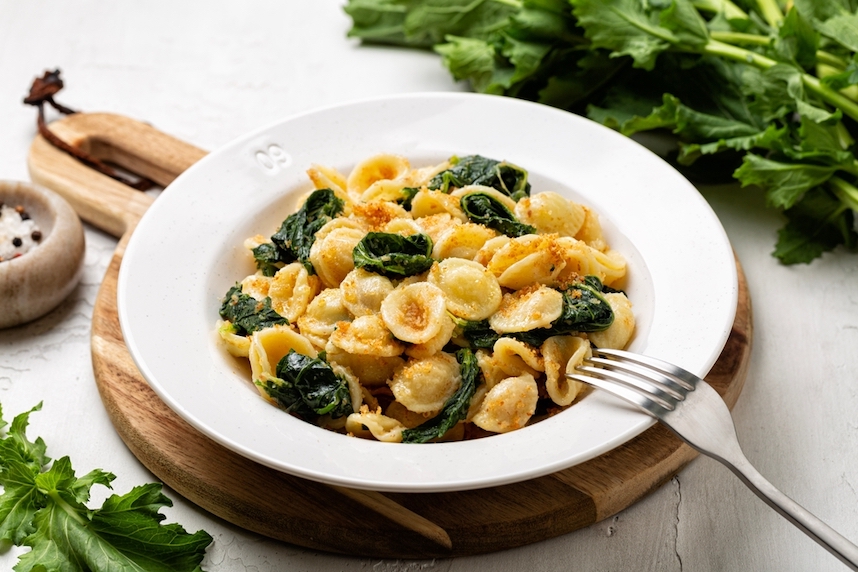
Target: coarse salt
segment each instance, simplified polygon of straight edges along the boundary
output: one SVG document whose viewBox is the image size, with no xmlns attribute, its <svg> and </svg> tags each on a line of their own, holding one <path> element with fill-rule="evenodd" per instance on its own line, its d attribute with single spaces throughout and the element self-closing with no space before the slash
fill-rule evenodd
<svg viewBox="0 0 858 572">
<path fill-rule="evenodd" d="M 0 203 L 0 262 L 15 258 L 26 253 L 39 244 L 42 237 L 41 232 L 33 221 L 22 207 L 14 207 Z"/>
</svg>

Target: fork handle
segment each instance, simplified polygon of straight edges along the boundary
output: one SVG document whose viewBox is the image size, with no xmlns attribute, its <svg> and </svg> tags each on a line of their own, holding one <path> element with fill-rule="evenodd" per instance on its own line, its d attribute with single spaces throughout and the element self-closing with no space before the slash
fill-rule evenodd
<svg viewBox="0 0 858 572">
<path fill-rule="evenodd" d="M 731 461 L 718 458 L 730 469 L 757 495 L 771 507 L 853 570 L 858 571 L 858 547 L 821 520 L 798 504 L 775 487 L 757 471 L 743 455 L 734 455 Z"/>
</svg>

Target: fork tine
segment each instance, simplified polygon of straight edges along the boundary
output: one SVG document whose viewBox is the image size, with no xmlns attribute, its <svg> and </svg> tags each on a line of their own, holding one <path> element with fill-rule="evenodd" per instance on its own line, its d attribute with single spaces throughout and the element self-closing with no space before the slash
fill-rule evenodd
<svg viewBox="0 0 858 572">
<path fill-rule="evenodd" d="M 638 377 L 624 372 L 618 371 L 588 365 L 586 361 L 575 369 L 579 371 L 594 377 L 607 381 L 617 383 L 641 394 L 645 397 L 653 400 L 666 411 L 672 411 L 676 406 L 678 402 L 682 400 L 682 396 L 677 397 L 665 391 L 663 387 L 658 384 L 647 379 Z"/>
<path fill-rule="evenodd" d="M 642 378 L 648 381 L 651 384 L 645 389 L 649 390 L 649 387 L 655 387 L 665 392 L 675 399 L 680 400 L 684 399 L 688 391 L 684 384 L 677 381 L 672 377 L 661 372 L 639 364 L 635 362 L 628 362 L 623 360 L 600 358 L 595 356 L 584 361 L 585 364 L 591 364 L 600 366 L 604 369 L 622 372 L 631 376 Z"/>
<path fill-rule="evenodd" d="M 612 380 L 605 379 L 591 375 L 567 373 L 566 377 L 601 389 L 643 410 L 652 416 L 656 418 L 661 414 L 667 411 L 666 407 L 659 403 L 653 398 L 647 396 L 635 389 Z"/>
<path fill-rule="evenodd" d="M 625 361 L 639 364 L 656 370 L 675 379 L 677 383 L 689 391 L 693 391 L 699 378 L 692 373 L 673 364 L 648 356 L 641 355 L 622 350 L 594 348 L 594 353 L 598 353 L 618 361 Z"/>
</svg>

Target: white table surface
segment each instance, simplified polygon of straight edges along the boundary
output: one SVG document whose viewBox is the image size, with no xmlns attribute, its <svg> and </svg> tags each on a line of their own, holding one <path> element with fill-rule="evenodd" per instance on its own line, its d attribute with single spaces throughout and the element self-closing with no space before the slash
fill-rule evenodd
<svg viewBox="0 0 858 572">
<path fill-rule="evenodd" d="M 338 0 L 282 0 L 278 2 L 115 2 L 104 0 L 65 2 L 0 0 L 0 179 L 29 180 L 25 159 L 35 131 L 36 110 L 21 103 L 34 77 L 58 66 L 67 85 L 56 99 L 83 111 L 109 111 L 148 121 L 160 129 L 209 150 L 247 132 L 285 116 L 319 106 L 369 96 L 407 92 L 466 90 L 451 80 L 438 57 L 430 52 L 363 46 L 345 36 L 350 24 Z M 727 231 L 747 275 L 753 305 L 755 330 L 749 378 L 733 414 L 746 455 L 774 484 L 851 539 L 858 538 L 858 255 L 836 252 L 808 266 L 784 267 L 770 255 L 782 219 L 756 192 L 724 188 L 704 191 Z M 399 561 L 346 557 L 320 553 L 266 539 L 219 520 L 166 489 L 176 506 L 166 510 L 168 521 L 178 521 L 189 530 L 206 529 L 214 538 L 204 562 L 205 570 L 221 572 L 318 571 L 486 571 L 635 570 L 838 571 L 846 568 L 760 501 L 720 464 L 700 457 L 662 488 L 620 514 L 582 530 L 526 547 L 475 557 L 445 560 Z M 7 419 L 43 401 L 43 410 L 31 416 L 30 436 L 43 436 L 53 458 L 69 455 L 79 474 L 99 467 L 116 473 L 115 493 L 155 479 L 117 437 L 99 398 L 90 364 L 89 339 L 93 301 L 117 241 L 87 226 L 85 271 L 78 289 L 54 312 L 28 325 L 0 331 L 0 401 Z M 0 552 L 0 570 L 11 570 L 20 550 Z M 97 486 L 93 500 L 100 503 L 108 492 Z"/>
</svg>

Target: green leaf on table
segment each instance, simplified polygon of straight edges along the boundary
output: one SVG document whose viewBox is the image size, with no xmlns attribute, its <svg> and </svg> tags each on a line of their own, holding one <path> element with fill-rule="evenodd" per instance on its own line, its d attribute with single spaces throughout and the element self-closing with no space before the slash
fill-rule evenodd
<svg viewBox="0 0 858 572">
<path fill-rule="evenodd" d="M 858 14 L 843 12 L 816 24 L 816 29 L 825 36 L 851 51 L 858 51 Z"/>
<path fill-rule="evenodd" d="M 515 71 L 514 67 L 501 60 L 494 44 L 481 39 L 451 36 L 446 36 L 446 43 L 435 46 L 435 51 L 442 56 L 443 62 L 457 81 L 468 80 L 473 89 L 481 93 L 502 94 L 511 85 Z"/>
<path fill-rule="evenodd" d="M 771 205 L 787 209 L 793 206 L 807 191 L 822 184 L 830 178 L 837 170 L 837 166 L 784 162 L 766 158 L 753 153 L 749 153 L 744 156 L 742 165 L 737 169 L 734 175 L 741 182 L 742 186 L 755 185 L 765 190 L 767 199 Z"/>
<path fill-rule="evenodd" d="M 775 50 L 779 56 L 787 61 L 793 62 L 805 69 L 812 69 L 816 62 L 816 54 L 819 44 L 819 37 L 811 22 L 805 18 L 794 7 L 787 12 L 779 29 L 775 44 Z"/>
<path fill-rule="evenodd" d="M 37 408 L 17 416 L 0 442 L 0 485 L 4 486 L 0 500 L 0 528 L 2 539 L 31 549 L 21 555 L 14 569 L 18 572 L 41 572 L 52 570 L 75 572 L 198 572 L 206 548 L 213 539 L 202 530 L 190 535 L 178 524 L 162 524 L 161 508 L 171 505 L 171 501 L 160 492 L 161 484 L 139 486 L 124 496 L 111 495 L 98 510 L 86 507 L 93 485 L 109 486 L 115 476 L 98 468 L 80 478 L 76 476 L 68 456 L 50 463 L 43 440 L 29 441 L 25 433 L 29 416 Z"/>
<path fill-rule="evenodd" d="M 778 232 L 778 240 L 773 255 L 785 264 L 808 263 L 841 244 L 854 249 L 857 239 L 854 224 L 854 211 L 848 208 L 836 197 L 820 186 L 807 192 L 801 201 L 784 213 L 789 222 Z"/>
</svg>

